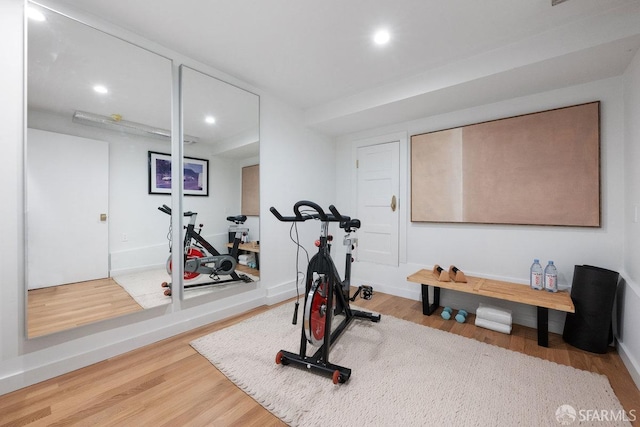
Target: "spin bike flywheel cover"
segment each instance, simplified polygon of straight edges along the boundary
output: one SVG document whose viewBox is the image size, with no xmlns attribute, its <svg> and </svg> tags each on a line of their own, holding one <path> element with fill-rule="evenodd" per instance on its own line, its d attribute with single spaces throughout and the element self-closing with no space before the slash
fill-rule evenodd
<svg viewBox="0 0 640 427">
<path fill-rule="evenodd" d="M 308 294 L 304 315 L 304 329 L 307 339 L 312 345 L 319 346 L 323 344 L 325 332 L 325 317 L 327 313 L 327 301 L 326 290 L 327 284 L 319 278 L 313 284 Z"/>
<path fill-rule="evenodd" d="M 199 248 L 195 247 L 189 247 L 187 254 L 187 260 L 197 258 L 203 258 L 204 254 Z M 183 280 L 192 280 L 199 277 L 200 273 L 196 272 L 190 272 L 184 271 L 183 276 Z M 170 254 L 166 265 L 168 274 L 172 274 L 172 258 Z"/>
</svg>

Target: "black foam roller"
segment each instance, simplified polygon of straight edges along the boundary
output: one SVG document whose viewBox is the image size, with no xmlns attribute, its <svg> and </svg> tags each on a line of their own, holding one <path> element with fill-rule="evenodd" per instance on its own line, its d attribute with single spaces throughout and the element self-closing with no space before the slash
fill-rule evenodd
<svg viewBox="0 0 640 427">
<path fill-rule="evenodd" d="M 586 265 L 579 266 L 575 265 L 571 292 L 571 297 L 574 303 L 576 312 L 567 314 L 563 334 L 563 340 L 575 347 L 594 353 L 605 354 L 612 339 L 612 314 L 619 276 L 617 272 L 597 267 Z"/>
</svg>

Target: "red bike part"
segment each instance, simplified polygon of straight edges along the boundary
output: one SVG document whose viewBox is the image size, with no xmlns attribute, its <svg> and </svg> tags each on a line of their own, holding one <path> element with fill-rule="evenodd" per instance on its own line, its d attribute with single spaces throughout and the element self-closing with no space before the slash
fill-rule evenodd
<svg viewBox="0 0 640 427">
<path fill-rule="evenodd" d="M 323 344 L 325 333 L 325 322 L 328 309 L 326 291 L 327 284 L 323 281 L 317 280 L 313 285 L 308 295 L 308 300 L 305 309 L 305 331 L 309 342 L 314 345 L 319 346 Z"/>
<path fill-rule="evenodd" d="M 197 258 L 202 258 L 206 255 L 197 247 L 189 247 L 187 254 L 187 260 Z M 189 272 L 185 271 L 183 275 L 184 280 L 192 280 L 198 277 L 201 273 L 193 272 Z M 171 275 L 172 269 L 172 261 L 170 255 L 167 264 L 167 270 Z"/>
<path fill-rule="evenodd" d="M 339 384 L 337 383 L 341 382 L 341 377 L 340 372 L 339 370 L 335 370 L 332 376 L 332 379 L 334 384 Z"/>
</svg>

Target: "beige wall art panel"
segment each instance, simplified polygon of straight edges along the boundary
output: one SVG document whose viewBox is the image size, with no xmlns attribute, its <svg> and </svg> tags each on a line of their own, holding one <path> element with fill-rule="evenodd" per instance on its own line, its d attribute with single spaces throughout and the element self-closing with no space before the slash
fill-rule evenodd
<svg viewBox="0 0 640 427">
<path fill-rule="evenodd" d="M 412 136 L 411 141 L 411 221 L 577 226 L 600 227 L 599 102 L 589 103 Z"/>
</svg>

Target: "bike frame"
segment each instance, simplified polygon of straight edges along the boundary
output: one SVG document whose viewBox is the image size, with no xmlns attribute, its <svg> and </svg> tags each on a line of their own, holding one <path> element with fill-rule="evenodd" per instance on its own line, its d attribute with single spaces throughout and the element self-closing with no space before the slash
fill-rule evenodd
<svg viewBox="0 0 640 427">
<path fill-rule="evenodd" d="M 317 280 L 325 280 L 327 308 L 325 317 L 323 342 L 319 349 L 311 356 L 307 356 L 307 340 L 304 322 L 302 328 L 299 353 L 294 353 L 282 350 L 277 355 L 276 362 L 284 364 L 292 363 L 296 365 L 320 374 L 331 376 L 335 384 L 347 382 L 351 374 L 351 369 L 330 363 L 329 356 L 331 345 L 335 342 L 351 321 L 357 318 L 378 322 L 381 316 L 358 310 L 352 310 L 349 305 L 350 281 L 353 241 L 350 237 L 350 232 L 360 227 L 360 221 L 346 216 L 342 216 L 333 205 L 329 208 L 333 215 L 327 215 L 317 204 L 307 201 L 300 201 L 294 205 L 295 217 L 284 217 L 272 206 L 271 211 L 280 221 L 289 222 L 301 222 L 311 219 L 318 219 L 322 222 L 318 251 L 309 262 L 305 287 L 305 296 L 304 307 L 311 303 L 309 300 L 312 288 Z M 345 261 L 345 281 L 341 280 L 330 254 L 330 240 L 328 232 L 329 222 L 339 222 L 341 227 L 348 233 L 343 242 L 348 243 Z M 344 313 L 344 318 L 337 326 L 333 332 L 331 329 L 333 316 Z M 302 206 L 313 208 L 318 214 L 304 215 L 299 211 Z M 337 304 L 333 306 L 334 296 Z"/>
<path fill-rule="evenodd" d="M 187 266 L 187 258 L 189 247 L 192 246 L 192 241 L 194 241 L 209 252 L 210 256 L 218 257 L 224 255 L 219 252 L 197 231 L 195 229 L 196 218 L 197 214 L 188 211 L 190 218 L 189 224 L 186 226 L 185 239 L 184 237 L 183 251 L 184 265 Z M 242 235 L 240 231 L 237 231 L 235 235 L 234 242 L 229 255 L 237 260 L 238 250 Z M 230 275 L 235 280 L 240 280 L 240 279 L 235 270 Z M 200 260 L 206 265 L 206 257 Z M 188 284 L 184 286 L 187 288 Z"/>
<path fill-rule="evenodd" d="M 214 285 L 238 281 L 249 282 L 254 282 L 250 277 L 244 274 L 240 275 L 235 271 L 239 247 L 242 235 L 241 231 L 236 232 L 232 248 L 229 255 L 224 255 L 219 252 L 197 231 L 195 226 L 197 217 L 197 213 L 188 211 L 183 213 L 183 215 L 189 217 L 189 222 L 185 227 L 185 235 L 183 243 L 183 264 L 185 267 L 185 272 L 194 272 L 200 274 L 205 274 L 214 279 L 213 281 L 191 284 L 183 284 L 183 289 L 187 289 L 205 286 Z M 216 268 L 207 266 L 207 264 L 215 263 L 217 265 L 218 262 L 232 262 L 231 271 L 227 273 L 231 279 L 219 280 L 217 276 Z M 189 258 L 188 255 L 191 247 L 203 248 L 206 252 L 204 257 Z M 234 217 L 227 217 L 227 220 L 240 224 L 246 220 L 246 216 L 238 216 Z M 159 210 L 171 216 L 171 208 L 165 205 L 159 208 Z M 186 269 L 190 262 L 194 262 L 196 266 L 195 269 Z M 169 287 L 168 295 L 170 295 L 171 283 L 164 282 L 163 287 Z"/>
</svg>

